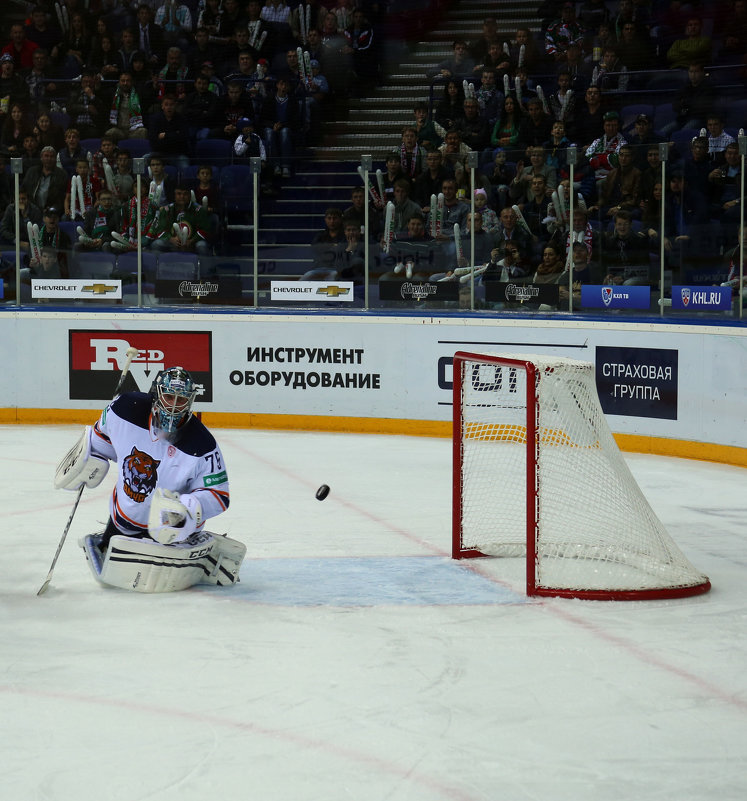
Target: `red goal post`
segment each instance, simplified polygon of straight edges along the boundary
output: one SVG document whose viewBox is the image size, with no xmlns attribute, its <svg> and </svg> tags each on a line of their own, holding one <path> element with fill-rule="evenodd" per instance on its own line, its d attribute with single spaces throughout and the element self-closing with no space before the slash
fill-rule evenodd
<svg viewBox="0 0 747 801">
<path fill-rule="evenodd" d="M 529 354 L 504 356 L 459 352 L 454 355 L 453 388 L 453 559 L 493 555 L 526 559 L 526 594 L 605 600 L 624 600 L 683 597 L 708 592 L 711 583 L 682 554 L 647 502 L 620 453 L 599 402 L 592 364 L 562 357 Z"/>
</svg>

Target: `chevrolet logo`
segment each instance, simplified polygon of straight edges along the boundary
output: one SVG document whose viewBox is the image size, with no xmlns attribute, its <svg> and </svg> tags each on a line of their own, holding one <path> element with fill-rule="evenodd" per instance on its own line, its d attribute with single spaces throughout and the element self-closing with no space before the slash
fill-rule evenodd
<svg viewBox="0 0 747 801">
<path fill-rule="evenodd" d="M 345 288 L 334 285 L 330 285 L 325 287 L 319 287 L 316 291 L 317 294 L 325 294 L 329 297 L 335 298 L 341 295 L 345 295 L 349 293 L 349 288 Z"/>
<path fill-rule="evenodd" d="M 89 292 L 95 295 L 103 295 L 117 291 L 117 285 L 107 285 L 103 283 L 96 283 L 89 285 L 84 285 L 81 289 L 82 292 Z"/>
</svg>

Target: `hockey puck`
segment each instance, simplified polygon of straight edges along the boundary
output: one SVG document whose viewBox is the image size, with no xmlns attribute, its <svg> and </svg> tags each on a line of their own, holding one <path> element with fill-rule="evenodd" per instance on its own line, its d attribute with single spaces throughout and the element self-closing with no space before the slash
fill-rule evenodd
<svg viewBox="0 0 747 801">
<path fill-rule="evenodd" d="M 322 484 L 318 489 L 315 496 L 317 500 L 322 501 L 327 497 L 330 491 L 330 487 L 326 484 Z"/>
</svg>

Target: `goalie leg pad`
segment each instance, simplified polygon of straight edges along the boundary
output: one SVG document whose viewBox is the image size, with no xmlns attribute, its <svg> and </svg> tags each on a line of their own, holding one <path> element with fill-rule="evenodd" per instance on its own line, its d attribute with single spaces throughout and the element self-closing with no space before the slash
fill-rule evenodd
<svg viewBox="0 0 747 801">
<path fill-rule="evenodd" d="M 238 572 L 246 549 L 244 545 L 228 538 L 218 537 L 205 531 L 195 533 L 186 540 L 172 545 L 166 545 L 147 539 L 141 539 L 118 535 L 112 537 L 106 553 L 102 556 L 96 548 L 96 534 L 85 538 L 81 542 L 94 577 L 101 583 L 137 592 L 150 593 L 179 591 L 201 583 L 228 586 L 238 581 Z"/>
</svg>

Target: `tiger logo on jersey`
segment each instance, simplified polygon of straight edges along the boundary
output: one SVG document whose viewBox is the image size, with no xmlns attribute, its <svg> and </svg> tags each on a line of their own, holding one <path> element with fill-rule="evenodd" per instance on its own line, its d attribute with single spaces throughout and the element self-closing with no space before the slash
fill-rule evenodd
<svg viewBox="0 0 747 801">
<path fill-rule="evenodd" d="M 122 470 L 124 479 L 123 490 L 134 502 L 141 503 L 149 496 L 156 486 L 158 478 L 157 469 L 160 464 L 160 460 L 155 460 L 147 453 L 134 447 L 131 452 L 123 461 Z"/>
</svg>

